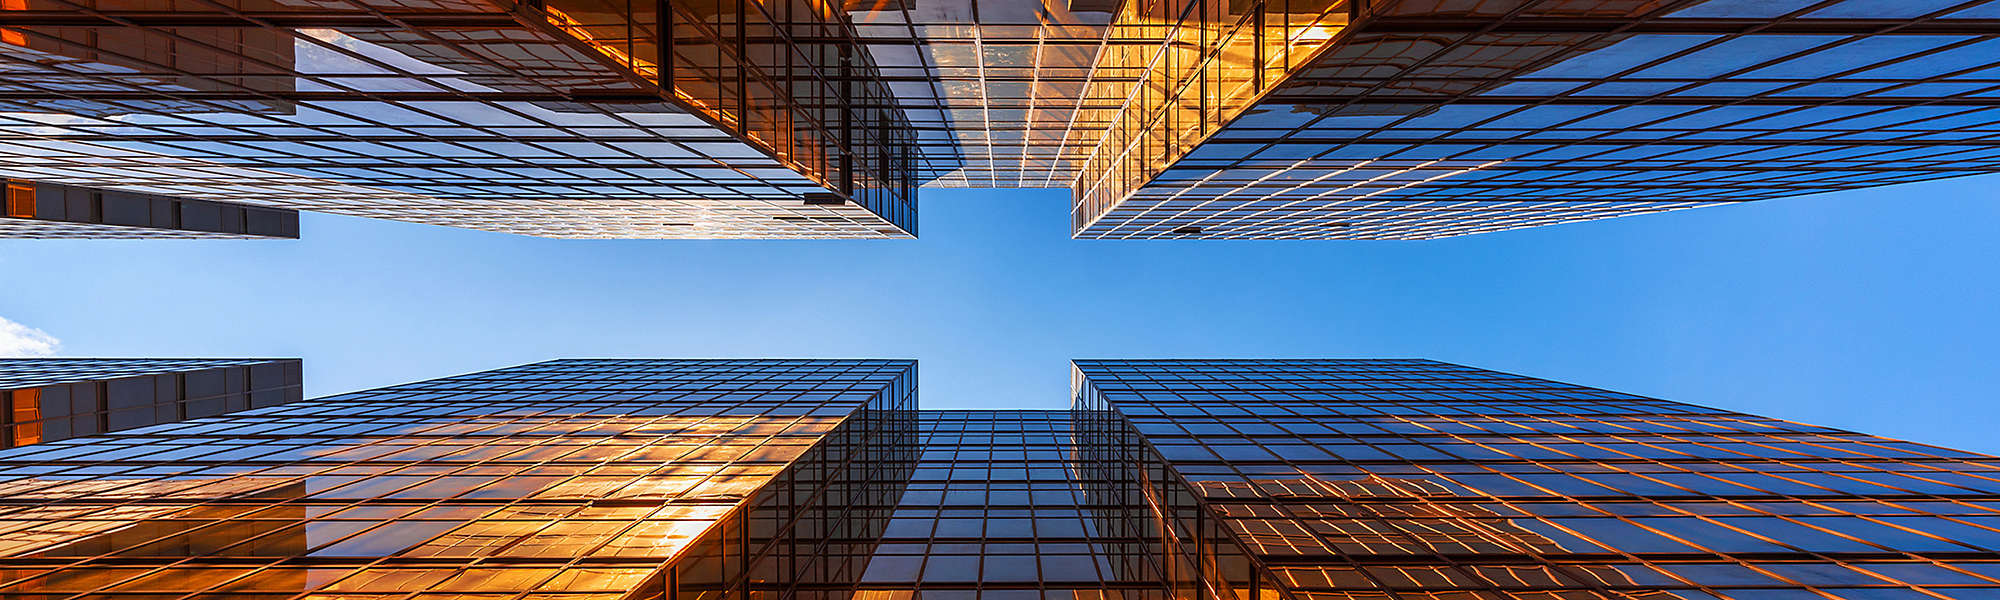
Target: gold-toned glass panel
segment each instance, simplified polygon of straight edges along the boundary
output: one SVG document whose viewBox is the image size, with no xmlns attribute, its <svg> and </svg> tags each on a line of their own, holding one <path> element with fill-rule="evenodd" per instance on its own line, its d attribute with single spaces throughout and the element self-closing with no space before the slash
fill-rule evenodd
<svg viewBox="0 0 2000 600">
<path fill-rule="evenodd" d="M 1328 45 L 1348 22 L 1352 8 L 1343 0 L 1282 0 L 1242 2 L 1226 0 L 1134 0 L 1123 3 L 1116 22 L 1132 26 L 1113 30 L 1161 39 L 1159 45 L 1103 56 L 1099 60 L 1125 60 L 1132 65 L 1144 65 L 1144 74 L 1136 87 L 1105 82 L 1089 93 L 1100 98 L 1125 98 L 1106 118 L 1111 125 L 1075 181 L 1074 227 L 1079 230 L 1192 151 Z"/>
<path fill-rule="evenodd" d="M 1167 562 L 1187 569 L 1182 594 L 1250 597 L 1273 591 L 1292 598 L 1634 598 L 1655 599 L 1984 597 L 2000 587 L 2000 458 L 1425 360 L 1108 360 L 1076 362 L 1078 464 L 1121 509 L 1105 513 L 1107 526 L 1143 533 Z M 1900 579 L 1886 572 L 1923 573 Z"/>
<path fill-rule="evenodd" d="M 1159 170 L 1134 162 L 1135 183 L 1098 198 L 1080 196 L 1072 234 L 1083 239 L 1428 239 L 2000 171 L 1994 74 L 1996 1 L 1892 3 L 1609 0 L 1602 2 L 1370 0 L 1351 4 L 1346 25 L 1332 29 L 1304 25 L 1262 42 L 1333 40 L 1313 56 L 1263 61 L 1266 71 L 1284 74 L 1255 103 Z M 1175 148 L 1175 136 L 1157 136 L 1162 147 Z"/>
<path fill-rule="evenodd" d="M 794 561 L 824 544 L 831 523 L 861 539 L 883 518 L 849 506 L 880 506 L 906 481 L 915 387 L 912 363 L 897 361 L 773 360 L 692 361 L 576 360 L 550 362 L 347 394 L 135 431 L 56 442 L 0 453 L 0 594 L 192 594 L 274 598 L 379 597 L 386 594 L 521 598 L 530 593 L 560 598 L 734 596 L 753 583 L 778 594 L 803 581 L 784 569 L 766 573 L 742 567 Z M 859 552 L 845 552 L 812 565 L 841 573 Z"/>
</svg>

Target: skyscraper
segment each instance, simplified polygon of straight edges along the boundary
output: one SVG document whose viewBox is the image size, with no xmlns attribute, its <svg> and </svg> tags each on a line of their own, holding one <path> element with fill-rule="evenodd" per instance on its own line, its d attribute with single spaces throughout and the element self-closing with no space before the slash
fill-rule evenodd
<svg viewBox="0 0 2000 600">
<path fill-rule="evenodd" d="M 17 0 L 1 6 L 0 177 L 178 198 L 375 217 L 552 237 L 914 237 L 917 187 L 1062 187 L 1073 190 L 1072 235 L 1089 238 L 1422 239 L 2000 171 L 1999 1 L 1490 0 L 918 0 L 634 3 L 603 0 L 243 0 L 228 2 Z"/>
<path fill-rule="evenodd" d="M 96 239 L 119 238 L 298 238 L 298 213 L 294 210 L 205 201 L 42 183 L 0 181 L 5 194 L 5 212 L 0 214 L 0 238 L 73 238 Z"/>
<path fill-rule="evenodd" d="M 2000 458 L 1424 360 L 1220 360 L 1076 361 L 1075 407 L 1066 411 L 916 411 L 913 362 L 853 360 L 564 360 L 434 380 L 1 453 L 0 597 L 496 598 L 861 598 L 876 600 L 1559 598 L 1563 599 L 1984 598 L 2000 592 Z"/>
<path fill-rule="evenodd" d="M 293 402 L 302 398 L 300 361 L 296 359 L 0 359 L 0 415 L 4 415 L 4 432 L 0 432 L 0 449 L 156 425 Z"/>
<path fill-rule="evenodd" d="M 1109 534 L 1100 525 L 1101 516 L 1120 509 L 1091 494 L 1090 473 L 1077 468 L 1074 420 L 1069 411 L 926 411 L 919 411 L 921 452 L 908 487 L 892 508 L 891 517 L 863 575 L 848 587 L 860 598 L 874 600 L 954 599 L 993 600 L 1164 598 L 1169 588 L 1150 571 L 1133 570 L 1127 565 L 1144 558 L 1146 540 L 1125 534 Z"/>
<path fill-rule="evenodd" d="M 2000 458 L 1425 360 L 1076 361 L 1080 460 L 1122 508 L 1105 525 L 1148 540 L 1150 563 L 1184 596 L 1322 598 L 1981 598 L 2000 592 Z"/>
<path fill-rule="evenodd" d="M 0 495 L 12 516 L 0 538 L 0 597 L 201 593 L 245 598 L 408 597 L 413 592 L 567 599 L 644 597 L 733 598 L 853 580 L 871 549 L 838 544 L 878 538 L 884 515 L 871 512 L 901 490 L 913 449 L 914 364 L 907 361 L 722 360 L 716 361 L 574 360 L 542 363 L 311 400 L 123 433 L 50 443 L 5 453 Z"/>
<path fill-rule="evenodd" d="M 1094 238 L 1423 239 L 2000 171 L 1995 67 L 2000 65 L 2000 2 L 1537 0 L 1488 1 L 1372 0 L 1339 3 L 1347 18 L 1287 35 L 1331 37 L 1329 45 L 1264 82 L 1254 107 L 1223 101 L 1221 111 L 1242 111 L 1233 119 L 1205 119 L 1186 101 L 1130 159 L 1094 162 L 1076 188 L 1075 235 Z"/>
<path fill-rule="evenodd" d="M 0 89 L 0 177 L 554 237 L 909 237 L 916 229 L 907 126 L 887 106 L 885 90 L 835 2 L 631 4 L 605 1 L 387 0 L 178 2 L 174 0 L 18 0 L 0 7 L 0 53 L 8 73 Z"/>
</svg>

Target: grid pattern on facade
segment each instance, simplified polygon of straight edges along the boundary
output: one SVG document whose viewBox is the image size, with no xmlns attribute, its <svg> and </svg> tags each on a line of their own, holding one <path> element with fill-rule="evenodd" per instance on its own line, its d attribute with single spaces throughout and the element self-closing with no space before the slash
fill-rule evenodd
<svg viewBox="0 0 2000 600">
<path fill-rule="evenodd" d="M 738 598 L 765 565 L 838 570 L 813 557 L 833 525 L 806 517 L 847 519 L 842 502 L 892 496 L 895 473 L 894 460 L 896 440 L 908 440 L 915 389 L 913 364 L 904 361 L 776 360 L 571 360 L 549 362 L 336 396 L 138 431 L 62 441 L 0 454 L 0 597 L 443 598 Z"/>
<path fill-rule="evenodd" d="M 202 598 L 387 600 L 859 598 L 869 600 L 988 600 L 1254 598 L 1266 600 L 1531 599 L 1707 600 L 1984 598 L 2000 591 L 2000 458 L 1424 360 L 1214 360 L 1076 361 L 1077 406 L 1071 411 L 917 411 L 911 361 L 583 359 L 525 365 L 0 452 L 0 598 Z M 44 361 L 42 382 L 74 381 L 83 362 Z"/>
<path fill-rule="evenodd" d="M 602 23 L 573 23 L 532 8 L 482 0 L 337 0 L 332 2 L 23 0 L 5 5 L 0 47 L 0 177 L 554 237 L 908 237 L 914 229 L 914 207 L 902 198 L 883 200 L 874 179 L 834 190 L 865 201 L 828 201 L 829 187 L 797 170 L 799 152 L 780 153 L 668 101 L 657 81 L 605 51 L 603 41 L 590 37 Z M 847 163 L 858 168 L 891 171 L 871 159 Z"/>
<path fill-rule="evenodd" d="M 1423 360 L 1273 360 L 1269 361 L 1078 361 L 1078 418 L 1088 456 L 1130 458 L 1133 492 L 1156 503 L 1151 525 L 1198 575 L 1181 581 L 1217 594 L 1280 592 L 1291 598 L 1830 598 L 1982 598 L 2000 589 L 2000 458 Z"/>
<path fill-rule="evenodd" d="M 247 366 L 279 359 L 248 358 L 244 359 L 210 358 L 0 358 L 0 389 L 18 389 L 30 387 L 162 374 L 209 368 Z"/>
<path fill-rule="evenodd" d="M 5 194 L 5 212 L 0 215 L 0 238 L 88 238 L 92 239 L 189 238 L 245 239 L 298 237 L 297 211 L 192 200 L 33 182 L 0 181 Z"/>
<path fill-rule="evenodd" d="M 30 219 L 0 218 L 0 239 L 121 239 L 130 240 L 153 239 L 179 239 L 202 240 L 227 239 L 271 239 L 265 236 L 217 233 L 198 231 L 148 228 Z"/>
<path fill-rule="evenodd" d="M 1068 411 L 919 411 L 920 455 L 907 490 L 902 494 L 865 573 L 854 584 L 858 598 L 877 600 L 1003 600 L 1163 598 L 1167 588 L 1148 572 L 1127 572 L 1140 558 L 1139 540 L 1109 536 L 1099 529 L 1099 513 L 1112 507 L 1093 505 L 1074 465 L 1074 438 Z"/>
<path fill-rule="evenodd" d="M 588 238 L 901 238 L 915 235 L 916 187 L 1072 187 L 1072 234 L 1082 238 L 1425 239 L 2000 171 L 1999 0 L 1604 0 L 1352 0 L 1031 0 L 801 0 L 794 2 L 634 2 L 630 0 L 336 0 L 308 3 L 279 0 L 20 0 L 0 6 L 0 177 L 544 236 Z M 119 232 L 71 225 L 48 235 L 117 237 Z M 0 236 L 23 233 L 19 219 L 0 219 Z"/>
<path fill-rule="evenodd" d="M 1138 30 L 1111 36 L 1114 2 L 1072 2 L 1061 0 L 887 0 L 848 3 L 854 26 L 915 132 L 918 177 L 926 186 L 984 188 L 1067 187 L 1104 130 L 1103 109 L 1115 108 L 1124 98 L 1096 98 L 1085 93 L 1102 82 L 1136 80 L 1138 68 L 1105 59 L 1106 49 L 1128 44 L 1157 44 L 1159 40 L 1137 40 Z"/>
<path fill-rule="evenodd" d="M 2000 3 L 1984 0 L 1881 2 L 1826 0 L 1771 2 L 1626 0 L 1585 3 L 1539 0 L 1448 3 L 1425 0 L 1379 0 L 1365 4 L 1332 47 L 1147 185 L 1114 205 L 1078 205 L 1075 234 L 1097 238 L 1423 239 L 2000 171 Z"/>
<path fill-rule="evenodd" d="M 1092 91 L 1097 96 L 1125 99 L 1074 184 L 1075 212 L 1094 215 L 1132 194 L 1244 112 L 1255 100 L 1282 84 L 1290 74 L 1307 65 L 1344 29 L 1354 9 L 1344 0 L 1229 1 L 1225 0 L 1155 0 L 1124 2 L 1117 20 L 1163 31 L 1166 42 L 1113 58 L 1118 62 L 1147 65 L 1137 83 Z"/>
<path fill-rule="evenodd" d="M 1295 68 L 1349 13 L 1345 3 L 1325 0 L 1231 3 L 1176 0 L 980 2 L 976 0 L 915 0 L 849 3 L 857 29 L 919 134 L 922 180 L 932 187 L 1096 187 L 1107 183 L 1121 189 L 1142 179 L 1136 173 L 1194 146 L 1213 126 L 1247 106 L 1249 97 L 1280 80 L 1289 58 Z M 1258 75 L 1260 65 L 1277 70 L 1267 78 Z"/>
<path fill-rule="evenodd" d="M 298 359 L 0 359 L 0 448 L 9 448 L 107 432 L 126 430 L 294 402 L 302 397 L 301 367 Z"/>
<path fill-rule="evenodd" d="M 544 0 L 531 9 L 564 35 L 576 38 L 622 70 L 629 71 L 685 109 L 826 189 L 815 198 L 815 205 L 851 202 L 914 234 L 915 187 L 912 133 L 864 46 L 858 40 L 839 0 L 794 0 L 783 2 L 660 2 L 653 0 Z"/>
</svg>

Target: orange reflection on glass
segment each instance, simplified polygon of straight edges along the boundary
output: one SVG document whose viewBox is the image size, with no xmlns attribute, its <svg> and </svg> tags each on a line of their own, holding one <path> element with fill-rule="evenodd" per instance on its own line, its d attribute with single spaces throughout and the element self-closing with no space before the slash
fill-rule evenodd
<svg viewBox="0 0 2000 600">
<path fill-rule="evenodd" d="M 752 512 L 794 508 L 772 503 L 812 496 L 835 508 L 875 503 L 849 500 L 864 491 L 891 493 L 890 483 L 858 478 L 872 468 L 829 468 L 880 456 L 877 411 L 855 416 L 866 401 L 883 410 L 910 405 L 914 385 L 894 405 L 843 378 L 802 375 L 782 397 L 741 407 L 742 398 L 679 400 L 740 376 L 732 363 L 578 362 L 547 369 L 523 367 L 551 383 L 531 401 L 511 397 L 485 404 L 408 402 L 404 391 L 382 391 L 229 415 L 169 432 L 100 437 L 16 451 L 15 477 L 0 479 L 0 494 L 14 506 L 0 515 L 0 594 L 115 591 L 171 596 L 267 593 L 292 599 L 436 592 L 432 597 L 535 598 L 529 592 L 561 592 L 566 600 L 619 597 L 638 590 L 662 590 L 668 580 L 740 590 L 745 572 L 728 566 L 751 550 L 783 543 L 787 558 L 820 547 L 837 522 L 855 532 L 842 513 L 828 513 L 825 522 L 774 531 L 749 527 Z M 651 381 L 659 401 L 603 400 L 604 391 L 567 391 L 606 370 L 623 370 Z M 39 470 L 36 462 L 90 461 L 117 451 L 137 456 L 146 466 L 91 467 L 83 476 Z M 887 387 L 910 366 L 898 364 L 863 371 Z M 823 388 L 821 409 L 802 405 L 801 392 Z M 242 442 L 238 435 L 286 437 Z M 300 428 L 317 428 L 318 434 L 290 435 Z M 326 430 L 329 414 L 345 421 Z M 569 393 L 571 404 L 549 398 Z"/>
<path fill-rule="evenodd" d="M 142 520 L 162 517 L 181 508 L 174 506 L 101 506 L 80 505 L 60 508 L 33 508 L 12 513 L 7 520 L 0 522 L 0 556 L 24 556 L 93 536 L 104 534 Z"/>
<path fill-rule="evenodd" d="M 1178 161 L 1305 63 L 1305 59 L 1329 44 L 1347 25 L 1348 4 L 1344 1 L 1282 3 L 1211 0 L 1137 0 L 1123 3 L 1113 33 L 1139 50 L 1155 39 L 1149 52 L 1105 52 L 1099 56 L 1099 69 L 1144 66 L 1136 86 L 1121 82 L 1094 82 L 1087 95 L 1115 108 L 1100 109 L 1097 117 L 1112 125 L 1083 167 L 1074 186 L 1079 230 Z"/>
<path fill-rule="evenodd" d="M 544 9 L 548 22 L 561 30 L 648 79 L 657 80 L 660 70 L 656 62 L 635 56 L 632 51 L 633 41 L 632 37 L 619 35 L 617 30 L 625 29 L 627 25 L 621 15 L 612 15 L 612 22 L 607 24 L 588 24 L 553 5 L 544 5 Z"/>
<path fill-rule="evenodd" d="M 604 556 L 625 557 L 651 557 L 664 558 L 676 556 L 731 510 L 732 506 L 710 505 L 691 507 L 673 507 L 676 511 L 671 520 L 647 520 L 632 526 L 604 545 L 597 553 Z"/>
<path fill-rule="evenodd" d="M 28 42 L 24 34 L 15 30 L 0 28 L 0 43 L 18 46 L 27 46 Z M 0 0 L 0 11 L 18 11 L 27 10 L 27 0 Z"/>
<path fill-rule="evenodd" d="M 5 211 L 4 216 L 15 218 L 34 218 L 36 214 L 36 194 L 32 185 L 14 182 L 5 182 Z M 0 43 L 13 43 L 8 36 L 18 36 L 19 34 L 0 28 Z"/>
<path fill-rule="evenodd" d="M 11 446 L 21 446 L 42 442 L 41 388 L 29 388 L 6 392 L 8 403 L 7 409 L 9 421 L 11 425 Z M 10 214 L 14 204 L 14 188 L 10 185 L 8 190 Z M 33 192 L 29 189 L 28 210 L 32 212 Z"/>
</svg>

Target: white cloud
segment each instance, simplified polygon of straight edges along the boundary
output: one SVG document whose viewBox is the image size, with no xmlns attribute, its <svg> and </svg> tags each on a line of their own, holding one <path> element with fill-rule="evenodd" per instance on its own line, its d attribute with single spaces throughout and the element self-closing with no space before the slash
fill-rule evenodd
<svg viewBox="0 0 2000 600">
<path fill-rule="evenodd" d="M 59 340 L 46 332 L 0 317 L 0 357 L 38 357 L 54 355 L 60 345 Z"/>
</svg>

